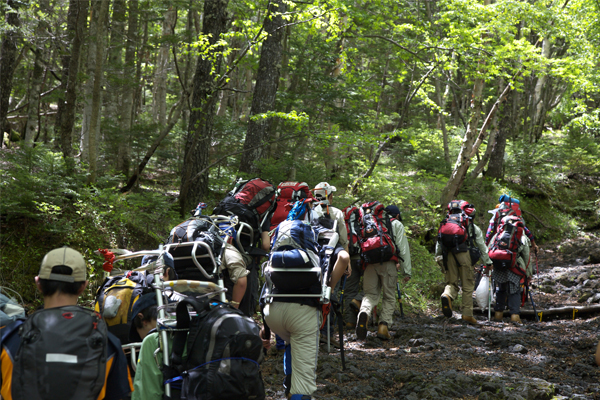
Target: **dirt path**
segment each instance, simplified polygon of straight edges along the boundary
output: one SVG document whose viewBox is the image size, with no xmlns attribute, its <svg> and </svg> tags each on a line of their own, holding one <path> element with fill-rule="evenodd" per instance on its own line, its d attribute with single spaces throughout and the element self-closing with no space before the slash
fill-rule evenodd
<svg viewBox="0 0 600 400">
<path fill-rule="evenodd" d="M 376 339 L 374 326 L 364 343 L 358 342 L 353 332 L 346 332 L 346 371 L 342 372 L 339 351 L 328 354 L 321 348 L 317 373 L 318 391 L 314 394 L 317 399 L 498 399 L 600 399 L 600 368 L 595 365 L 594 354 L 598 341 L 600 317 L 596 314 L 554 317 L 542 317 L 541 324 L 528 319 L 523 326 L 487 321 L 487 313 L 475 314 L 481 325 L 473 327 L 463 323 L 457 311 L 451 319 L 445 319 L 437 309 L 429 315 L 408 315 L 403 319 L 396 318 L 391 328 L 393 339 L 386 342 Z M 567 305 L 586 306 L 600 302 L 600 264 L 591 264 L 585 255 L 600 249 L 600 241 L 594 237 L 556 246 L 545 246 L 539 257 L 540 277 L 534 279 L 533 290 L 538 309 L 548 309 Z M 263 364 L 263 375 L 269 399 L 284 399 L 281 383 L 283 379 L 282 356 L 274 351 Z M 532 309 L 530 303 L 524 309 Z"/>
</svg>

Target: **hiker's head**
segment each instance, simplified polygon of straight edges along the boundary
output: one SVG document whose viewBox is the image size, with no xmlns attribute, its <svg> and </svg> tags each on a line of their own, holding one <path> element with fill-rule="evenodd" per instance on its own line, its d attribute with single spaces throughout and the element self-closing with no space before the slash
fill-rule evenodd
<svg viewBox="0 0 600 400">
<path fill-rule="evenodd" d="M 39 273 L 36 278 L 36 282 L 44 297 L 51 296 L 57 293 L 78 296 L 83 292 L 87 283 L 86 278 L 86 264 L 82 255 L 77 251 L 71 248 L 65 246 L 51 251 L 45 255 L 42 261 Z"/>
<path fill-rule="evenodd" d="M 131 342 L 141 342 L 151 329 L 156 328 L 158 314 L 156 297 L 156 293 L 148 293 L 141 296 L 139 300 L 133 305 L 132 310 L 133 319 L 130 333 L 129 334 L 129 338 Z"/>
<path fill-rule="evenodd" d="M 387 205 L 389 206 L 385 207 L 385 210 L 389 216 L 393 218 L 400 219 L 400 212 L 399 208 L 395 205 Z"/>
<path fill-rule="evenodd" d="M 315 187 L 313 191 L 314 197 L 318 200 L 328 200 L 330 203 L 333 197 L 332 193 L 336 191 L 336 187 L 331 185 L 326 182 L 321 182 Z"/>
</svg>

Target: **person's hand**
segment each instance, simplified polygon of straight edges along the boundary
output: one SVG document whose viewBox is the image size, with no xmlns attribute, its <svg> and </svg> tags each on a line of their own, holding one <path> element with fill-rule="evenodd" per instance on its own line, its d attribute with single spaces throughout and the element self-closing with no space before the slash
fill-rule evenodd
<svg viewBox="0 0 600 400">
<path fill-rule="evenodd" d="M 411 279 L 411 276 L 406 276 L 403 278 L 403 282 L 406 283 Z"/>
<path fill-rule="evenodd" d="M 442 273 L 445 273 L 445 270 L 443 260 L 443 256 L 436 256 L 435 259 L 436 263 L 438 264 L 440 268 Z"/>
<path fill-rule="evenodd" d="M 489 264 L 485 266 L 484 273 L 486 276 L 490 276 L 492 272 L 493 268 L 493 264 Z"/>
<path fill-rule="evenodd" d="M 533 243 L 532 248 L 533 252 L 537 255 L 538 255 L 539 249 L 539 248 L 536 243 Z"/>
<path fill-rule="evenodd" d="M 345 271 L 345 275 L 348 277 L 350 277 L 352 273 L 352 269 L 350 264 Z"/>
<path fill-rule="evenodd" d="M 263 326 L 260 331 L 260 339 L 261 337 L 263 347 L 267 350 L 269 350 L 271 346 L 271 342 L 270 337 L 265 339 L 266 333 Z"/>
<path fill-rule="evenodd" d="M 400 266 L 401 267 L 399 262 L 397 262 L 396 265 L 396 269 L 399 273 L 400 270 Z"/>
</svg>

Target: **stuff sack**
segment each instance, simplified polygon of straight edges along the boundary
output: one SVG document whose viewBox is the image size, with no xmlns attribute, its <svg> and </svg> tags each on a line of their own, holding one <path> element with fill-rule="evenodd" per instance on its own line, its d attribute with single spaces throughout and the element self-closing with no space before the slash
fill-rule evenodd
<svg viewBox="0 0 600 400">
<path fill-rule="evenodd" d="M 369 264 L 390 261 L 398 261 L 397 250 L 392 235 L 391 221 L 382 204 L 376 201 L 372 201 L 367 203 L 362 204 L 360 208 L 360 238 L 361 256 L 365 263 Z"/>
<path fill-rule="evenodd" d="M 18 293 L 10 289 L 0 286 L 0 328 L 10 324 L 16 320 L 21 318 L 25 318 L 25 309 L 13 295 L 14 294 L 20 297 Z M 22 304 L 22 297 L 21 302 Z"/>
<path fill-rule="evenodd" d="M 311 292 L 314 287 L 320 285 L 320 268 L 318 235 L 311 225 L 299 220 L 286 220 L 277 227 L 272 238 L 272 251 L 269 259 L 269 263 L 265 271 L 274 287 L 274 293 L 281 294 L 299 294 Z M 306 271 L 273 271 L 273 268 L 279 269 L 294 268 L 306 269 Z"/>
<path fill-rule="evenodd" d="M 490 283 L 490 276 L 483 276 L 480 280 L 475 293 L 475 298 L 476 302 L 481 309 L 485 311 L 488 306 L 488 300 L 490 293 L 489 289 Z"/>
<path fill-rule="evenodd" d="M 348 245 L 350 257 L 351 256 L 360 254 L 361 250 L 360 243 L 360 210 L 355 206 L 348 206 L 341 211 L 343 211 L 345 223 L 348 234 Z"/>
<path fill-rule="evenodd" d="M 272 216 L 270 230 L 274 229 L 282 222 L 286 220 L 289 213 L 293 207 L 296 201 L 309 198 L 311 197 L 309 186 L 306 182 L 285 181 L 287 182 L 282 182 L 278 185 L 277 190 L 276 206 Z"/>
<path fill-rule="evenodd" d="M 78 306 L 68 306 L 64 307 L 38 310 L 24 322 L 20 329 L 21 345 L 15 357 L 12 387 L 12 394 L 15 399 L 41 400 L 60 399 L 97 400 L 105 381 L 107 350 L 107 327 L 98 313 Z"/>
<path fill-rule="evenodd" d="M 140 299 L 142 295 L 154 291 L 147 283 L 145 274 L 137 271 L 130 271 L 123 275 L 107 277 L 98 289 L 96 293 L 96 297 L 94 309 L 100 314 L 106 323 L 109 331 L 119 338 L 122 344 L 129 344 L 129 334 L 133 317 L 132 312 L 135 303 Z"/>
<path fill-rule="evenodd" d="M 257 178 L 248 180 L 239 180 L 234 188 L 213 210 L 213 214 L 218 215 L 229 215 L 233 214 L 238 216 L 241 222 L 249 224 L 256 232 L 256 239 L 258 239 L 259 231 L 262 219 L 275 205 L 276 189 L 270 182 Z"/>
<path fill-rule="evenodd" d="M 446 217 L 442 222 L 438 231 L 438 240 L 446 249 L 450 249 L 454 253 L 463 252 L 469 250 L 468 235 L 469 215 L 468 217 L 466 210 L 469 208 L 470 204 L 463 200 L 453 200 L 448 205 L 448 213 Z"/>
<path fill-rule="evenodd" d="M 517 263 L 518 252 L 522 242 L 522 238 L 524 231 L 524 225 L 521 219 L 516 216 L 507 216 L 502 219 L 498 231 L 489 248 L 488 254 L 494 265 L 494 268 L 500 269 L 508 269 L 519 275 L 524 276 L 525 272 L 520 269 Z"/>
<path fill-rule="evenodd" d="M 178 331 L 174 333 L 173 348 L 171 357 L 172 373 L 178 371 L 180 376 L 168 380 L 176 390 L 181 383 L 181 397 L 190 400 L 216 400 L 265 399 L 264 386 L 259 366 L 263 359 L 262 344 L 259 334 L 259 328 L 253 320 L 228 304 L 204 299 L 200 300 L 188 297 L 179 302 L 176 309 Z M 192 307 L 197 315 L 190 317 L 188 306 Z M 183 359 L 183 351 L 187 345 L 187 358 Z"/>
<path fill-rule="evenodd" d="M 191 218 L 183 222 L 172 229 L 169 237 L 166 243 L 173 245 L 168 247 L 168 251 L 174 259 L 174 268 L 178 277 L 182 279 L 193 280 L 207 281 L 208 279 L 199 269 L 192 259 L 193 253 L 194 242 L 203 242 L 206 246 L 196 245 L 195 258 L 209 275 L 215 275 L 215 282 L 216 278 L 217 267 L 213 261 L 220 255 L 224 241 L 219 234 L 220 230 L 209 216 L 202 216 L 197 218 Z"/>
</svg>

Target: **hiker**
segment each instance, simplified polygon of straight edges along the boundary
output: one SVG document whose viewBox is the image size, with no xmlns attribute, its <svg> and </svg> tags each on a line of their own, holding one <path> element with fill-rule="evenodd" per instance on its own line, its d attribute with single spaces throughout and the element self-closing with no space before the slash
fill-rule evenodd
<svg viewBox="0 0 600 400">
<path fill-rule="evenodd" d="M 131 329 L 129 335 L 129 343 L 141 343 L 148 333 L 156 329 L 158 313 L 157 307 L 156 294 L 154 293 L 148 293 L 141 296 L 139 300 L 134 305 L 132 309 L 132 314 L 133 316 Z"/>
<path fill-rule="evenodd" d="M 488 246 L 493 236 L 496 234 L 498 226 L 502 218 L 507 215 L 516 215 L 520 217 L 524 225 L 524 232 L 529 239 L 531 244 L 531 248 L 537 256 L 540 248 L 536 245 L 534 237 L 530 230 L 526 227 L 525 222 L 522 216 L 522 212 L 520 208 L 520 201 L 517 199 L 504 194 L 499 197 L 498 203 L 494 210 L 489 212 L 493 214 L 489 222 L 485 239 Z"/>
<path fill-rule="evenodd" d="M 364 296 L 362 292 L 361 283 L 361 279 L 363 272 L 361 259 L 360 238 L 360 223 L 359 225 L 360 213 L 358 207 L 354 206 L 348 206 L 343 210 L 348 236 L 348 246 L 350 258 L 350 265 L 351 273 L 346 279 L 343 295 L 343 314 L 345 325 L 347 329 L 355 330 L 356 324 L 362 301 Z"/>
<path fill-rule="evenodd" d="M 18 320 L 0 331 L 2 339 L 1 371 L 1 395 L 4 400 L 24 400 L 41 396 L 45 398 L 86 399 L 106 399 L 117 400 L 127 397 L 132 389 L 125 356 L 122 350 L 120 341 L 108 331 L 103 320 L 91 310 L 76 305 L 87 286 L 85 260 L 80 253 L 70 247 L 62 247 L 51 251 L 44 256 L 39 273 L 35 278 L 35 282 L 43 297 L 44 308 L 35 312 L 26 321 Z"/>
<path fill-rule="evenodd" d="M 448 206 L 448 213 L 438 231 L 438 240 L 436 244 L 435 259 L 444 274 L 446 283 L 445 289 L 441 297 L 442 309 L 443 314 L 448 318 L 452 317 L 452 302 L 457 298 L 459 291 L 458 280 L 462 281 L 462 320 L 471 324 L 478 324 L 477 320 L 473 316 L 473 309 L 474 273 L 473 267 L 480 257 L 485 266 L 485 273 L 490 274 L 492 262 L 488 256 L 488 250 L 484 242 L 482 231 L 472 220 L 476 210 L 473 205 L 463 200 L 452 200 Z"/>
<path fill-rule="evenodd" d="M 512 323 L 519 325 L 523 324 L 520 318 L 520 307 L 522 303 L 523 296 L 526 296 L 530 279 L 533 274 L 533 263 L 530 263 L 530 241 L 525 233 L 525 227 L 521 218 L 512 215 L 504 217 L 501 221 L 497 233 L 491 238 L 489 249 L 489 255 L 494 264 L 492 277 L 496 285 L 495 321 L 502 321 L 504 311 L 508 305 Z"/>
<path fill-rule="evenodd" d="M 365 341 L 367 334 L 368 319 L 374 307 L 379 303 L 382 290 L 383 292 L 382 305 L 379 320 L 377 335 L 382 341 L 391 339 L 388 328 L 392 323 L 396 300 L 396 289 L 399 271 L 402 271 L 404 277 L 402 282 L 406 283 L 411 279 L 412 268 L 411 257 L 405 232 L 404 225 L 399 220 L 400 212 L 398 206 L 390 205 L 386 207 L 376 202 L 362 204 L 361 209 L 362 216 L 361 221 L 361 246 L 363 258 L 366 264 L 363 276 L 363 286 L 364 296 L 357 319 L 356 328 L 357 339 Z M 374 229 L 378 231 L 381 236 L 373 235 L 375 245 L 383 240 L 389 241 L 389 245 L 394 248 L 389 255 L 381 259 L 373 259 L 370 252 L 381 253 L 380 248 L 368 248 L 369 215 L 373 215 L 378 226 Z M 391 229 L 387 229 L 388 223 L 391 223 Z"/>
<path fill-rule="evenodd" d="M 287 398 L 293 400 L 310 400 L 312 395 L 316 390 L 316 372 L 319 340 L 319 330 L 322 321 L 321 306 L 318 297 L 274 297 L 271 303 L 266 304 L 263 311 L 265 320 L 271 330 L 285 340 L 286 346 L 284 357 L 284 372 L 286 376 L 284 387 Z M 338 260 L 334 263 L 332 258 L 329 265 L 334 264 L 333 269 L 330 275 L 328 286 L 334 289 L 347 268 L 347 263 L 343 259 L 342 252 L 338 252 Z M 263 330 L 261 334 L 265 348 L 270 346 Z M 296 281 L 284 278 L 283 281 L 289 286 L 295 286 Z M 318 281 L 315 288 L 311 285 L 310 289 L 321 290 Z M 286 221 L 286 223 L 297 223 L 300 221 Z M 282 287 L 280 293 L 288 293 Z M 316 292 L 307 289 L 307 294 Z M 278 240 L 274 234 L 274 243 Z M 272 275 L 270 279 L 274 280 L 276 276 Z M 294 234 L 289 237 L 300 237 Z M 313 248 L 317 244 L 312 242 Z M 278 283 L 274 283 L 277 290 Z M 304 240 L 308 241 L 307 235 Z M 278 248 L 274 245 L 274 249 Z"/>
</svg>

